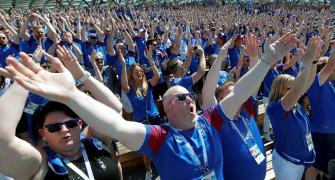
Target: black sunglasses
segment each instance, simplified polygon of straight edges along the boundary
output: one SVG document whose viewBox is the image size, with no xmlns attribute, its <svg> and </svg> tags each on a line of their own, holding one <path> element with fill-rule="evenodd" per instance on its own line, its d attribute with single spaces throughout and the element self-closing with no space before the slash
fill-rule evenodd
<svg viewBox="0 0 335 180">
<path fill-rule="evenodd" d="M 48 132 L 53 133 L 57 132 L 61 130 L 63 125 L 64 125 L 69 129 L 75 128 L 78 124 L 79 119 L 73 119 L 66 121 L 62 123 L 58 123 L 50 124 L 45 125 L 44 128 L 47 128 Z"/>
<path fill-rule="evenodd" d="M 4 39 L 3 40 L 7 38 L 5 37 L 0 37 L 0 39 Z"/>
<path fill-rule="evenodd" d="M 185 102 L 187 97 L 190 97 L 193 101 L 195 98 L 196 97 L 194 93 L 186 93 L 184 94 L 178 94 L 174 96 L 177 97 L 178 101 L 181 102 Z"/>
</svg>

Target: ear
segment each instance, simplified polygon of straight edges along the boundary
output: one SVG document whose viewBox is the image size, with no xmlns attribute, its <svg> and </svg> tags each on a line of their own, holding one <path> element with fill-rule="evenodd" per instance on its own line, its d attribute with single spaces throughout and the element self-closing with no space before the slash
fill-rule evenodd
<svg viewBox="0 0 335 180">
<path fill-rule="evenodd" d="M 43 129 L 40 129 L 38 130 L 39 134 L 44 141 L 45 139 L 45 133 Z"/>
<path fill-rule="evenodd" d="M 79 125 L 79 128 L 82 130 L 83 121 L 81 120 L 78 121 Z"/>
</svg>

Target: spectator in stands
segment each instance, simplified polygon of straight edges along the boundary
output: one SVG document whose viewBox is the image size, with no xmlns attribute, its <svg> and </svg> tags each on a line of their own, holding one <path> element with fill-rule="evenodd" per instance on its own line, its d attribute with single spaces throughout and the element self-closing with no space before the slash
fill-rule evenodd
<svg viewBox="0 0 335 180">
<path fill-rule="evenodd" d="M 246 179 L 258 179 L 260 180 L 265 178 L 266 168 L 266 155 L 264 146 L 254 117 L 253 106 L 250 106 L 251 101 L 256 101 L 253 97 L 257 92 L 257 88 L 254 94 L 242 106 L 237 112 L 232 119 L 228 119 L 221 124 L 222 131 L 221 131 L 220 136 L 224 161 L 223 175 L 227 179 L 241 180 Z M 203 110 L 210 108 L 228 96 L 234 89 L 235 83 L 232 81 L 227 81 L 215 89 L 219 75 L 221 66 L 224 61 L 227 54 L 228 48 L 232 42 L 232 40 L 230 40 L 221 48 L 218 57 L 214 62 L 206 78 L 203 91 Z M 257 61 L 252 63 L 255 65 L 259 61 L 258 50 L 259 43 L 256 37 L 246 36 L 246 51 L 252 61 Z M 257 153 L 251 153 L 251 151 L 256 151 Z"/>
<path fill-rule="evenodd" d="M 256 64 L 254 68 L 238 82 L 231 93 L 215 107 L 210 109 L 200 116 L 196 116 L 196 106 L 189 93 L 184 87 L 176 86 L 171 88 L 163 95 L 163 106 L 169 120 L 169 126 L 156 126 L 144 125 L 139 123 L 126 121 L 114 110 L 94 100 L 76 89 L 70 73 L 57 59 L 53 60 L 53 65 L 59 73 L 48 73 L 27 58 L 22 58 L 29 68 L 25 67 L 12 58 L 7 59 L 11 67 L 5 67 L 22 86 L 48 98 L 65 103 L 96 130 L 101 133 L 117 139 L 123 143 L 129 150 L 137 150 L 151 157 L 162 179 L 181 179 L 185 178 L 190 179 L 198 178 L 209 179 L 223 179 L 222 170 L 223 161 L 221 151 L 221 147 L 218 133 L 220 129 L 219 125 L 228 119 L 232 119 L 242 104 L 246 101 L 253 91 L 257 89 L 270 67 L 286 54 L 296 43 L 295 35 L 288 33 L 277 41 L 268 46 L 263 60 Z M 2 121 L 1 133 L 7 133 L 0 137 L 0 159 L 9 162 L 17 162 L 17 158 L 22 158 L 22 153 L 25 153 L 25 163 L 17 163 L 17 168 L 0 166 L 0 171 L 11 176 L 26 177 L 32 177 L 47 164 L 41 165 L 43 161 L 40 153 L 30 146 L 22 152 L 22 148 L 15 148 L 9 145 L 8 139 L 17 141 L 10 131 L 11 127 L 15 127 L 15 120 Z M 1 99 L 1 105 L 8 106 L 7 100 L 13 101 L 16 92 L 22 90 L 19 86 L 14 91 Z M 14 112 L 21 108 L 0 108 L 1 112 L 6 119 L 11 118 L 10 114 L 19 114 Z M 17 175 L 16 168 L 27 169 Z M 87 78 L 87 74 L 79 80 L 84 83 Z M 57 56 L 62 57 L 65 52 L 60 51 Z M 21 95 L 17 98 L 25 98 L 25 95 Z M 7 156 L 9 151 L 14 156 Z M 125 68 L 123 68 L 123 76 L 125 76 Z M 172 164 L 174 168 L 170 169 Z"/>
<path fill-rule="evenodd" d="M 153 49 L 147 51 L 146 55 L 150 64 L 153 74 L 152 78 L 147 80 L 143 68 L 138 64 L 132 64 L 129 68 L 128 74 L 126 71 L 126 62 L 123 55 L 121 50 L 119 50 L 118 54 L 122 68 L 122 77 L 121 84 L 123 91 L 127 94 L 133 108 L 133 121 L 140 122 L 146 124 L 158 125 L 163 123 L 162 121 L 155 103 L 153 95 L 153 89 L 158 83 L 160 78 L 160 74 L 155 64 L 153 57 Z M 152 175 L 152 171 L 150 166 L 151 162 L 148 157 L 144 156 L 144 161 L 146 168 L 146 179 L 151 179 Z"/>
<path fill-rule="evenodd" d="M 279 180 L 289 179 L 296 180 L 301 180 L 305 167 L 311 166 L 315 160 L 315 154 L 311 131 L 310 120 L 305 111 L 299 103 L 297 103 L 300 97 L 308 90 L 312 83 L 316 69 L 316 65 L 312 62 L 318 59 L 321 48 L 321 39 L 312 37 L 309 41 L 306 51 L 303 56 L 304 61 L 303 64 L 304 68 L 295 79 L 292 75 L 279 75 L 274 80 L 269 95 L 269 103 L 267 110 L 271 123 L 273 126 L 275 146 L 275 150 L 273 151 L 272 162 L 276 177 Z"/>
<path fill-rule="evenodd" d="M 335 56 L 333 51 L 332 55 L 326 62 L 322 62 L 318 67 L 317 73 L 311 86 L 307 93 L 310 102 L 311 110 L 311 131 L 316 153 L 316 159 L 314 164 L 312 168 L 308 169 L 306 173 L 306 179 L 314 180 L 317 174 L 321 172 L 328 173 L 328 163 L 330 160 L 335 158 L 335 125 L 332 113 L 335 107 L 335 86 L 334 82 L 335 78 Z"/>
</svg>

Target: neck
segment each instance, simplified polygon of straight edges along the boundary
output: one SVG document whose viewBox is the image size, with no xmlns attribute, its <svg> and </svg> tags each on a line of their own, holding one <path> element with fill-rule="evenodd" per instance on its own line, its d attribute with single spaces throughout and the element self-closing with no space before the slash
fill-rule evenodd
<svg viewBox="0 0 335 180">
<path fill-rule="evenodd" d="M 182 123 L 177 123 L 182 121 L 169 121 L 169 122 L 174 128 L 179 129 L 185 131 L 193 129 L 195 127 L 197 118 L 199 117 L 195 116 L 192 120 L 183 121 Z"/>
<path fill-rule="evenodd" d="M 68 152 L 63 152 L 59 154 L 70 161 L 76 160 L 80 158 L 81 156 L 82 158 L 82 154 L 81 152 L 80 145 L 79 147 L 72 151 Z"/>
</svg>

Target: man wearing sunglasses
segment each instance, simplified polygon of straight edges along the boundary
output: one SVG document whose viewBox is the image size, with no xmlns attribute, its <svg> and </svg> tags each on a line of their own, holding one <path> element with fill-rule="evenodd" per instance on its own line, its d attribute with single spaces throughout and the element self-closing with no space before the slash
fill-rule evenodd
<svg viewBox="0 0 335 180">
<path fill-rule="evenodd" d="M 14 42 L 10 43 L 6 34 L 1 31 L 0 32 L 0 67 L 4 67 L 7 66 L 6 59 L 9 56 L 14 56 L 14 57 L 18 56 L 19 50 L 19 45 L 15 43 Z"/>
<path fill-rule="evenodd" d="M 206 111 L 200 117 L 196 113 L 196 105 L 186 89 L 180 86 L 175 86 L 166 91 L 163 97 L 163 106 L 168 118 L 169 125 L 152 126 L 124 120 L 116 111 L 103 104 L 98 102 L 75 88 L 75 84 L 69 71 L 68 71 L 57 58 L 52 62 L 58 73 L 47 73 L 28 58 L 22 58 L 28 68 L 11 58 L 6 59 L 11 66 L 5 67 L 21 86 L 49 99 L 61 102 L 68 106 L 96 130 L 123 143 L 128 149 L 138 151 L 150 156 L 156 167 L 162 179 L 223 179 L 223 160 L 219 134 L 218 134 L 225 119 L 233 119 L 241 106 L 259 86 L 270 67 L 280 59 L 293 47 L 297 40 L 295 35 L 288 33 L 272 44 L 266 43 L 265 48 L 264 60 L 260 60 L 245 76 L 238 81 L 230 94 L 214 107 Z M 19 173 L 0 163 L 0 171 L 10 176 L 27 179 L 44 172 L 46 163 L 42 163 L 45 158 L 35 149 L 31 147 L 22 145 L 20 140 L 12 135 L 6 128 L 13 128 L 11 120 L 14 109 L 9 111 L 4 104 L 11 99 L 19 98 L 14 88 L 13 94 L 8 94 L 0 100 L 0 113 L 8 120 L 2 122 L 0 133 L 5 133 L 5 138 L 0 134 L 0 159 L 15 165 L 15 169 L 22 169 Z M 255 43 L 248 39 L 252 37 L 247 36 L 246 43 Z M 10 152 L 11 156 L 2 152 Z M 11 137 L 12 142 L 7 139 Z M 68 137 L 64 136 L 66 142 Z M 62 53 L 58 54 L 62 58 Z M 16 88 L 21 89 L 16 84 Z"/>
</svg>

